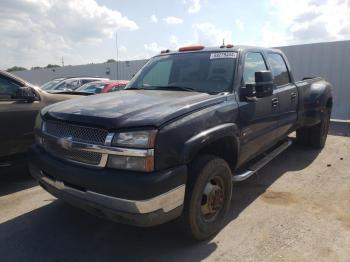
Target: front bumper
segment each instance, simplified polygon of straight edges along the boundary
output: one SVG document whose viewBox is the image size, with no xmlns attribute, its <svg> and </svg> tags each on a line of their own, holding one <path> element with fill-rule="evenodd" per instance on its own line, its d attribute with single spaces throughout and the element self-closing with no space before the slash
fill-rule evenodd
<svg viewBox="0 0 350 262">
<path fill-rule="evenodd" d="M 37 146 L 33 146 L 29 158 L 29 168 L 32 175 L 49 193 L 89 212 L 118 222 L 141 226 L 151 226 L 161 224 L 176 218 L 182 213 L 185 193 L 185 186 L 187 174 L 187 170 L 186 166 L 155 173 L 128 172 L 116 170 L 83 168 L 55 158 L 49 155 Z M 126 187 L 129 191 L 121 190 L 117 190 Z"/>
</svg>

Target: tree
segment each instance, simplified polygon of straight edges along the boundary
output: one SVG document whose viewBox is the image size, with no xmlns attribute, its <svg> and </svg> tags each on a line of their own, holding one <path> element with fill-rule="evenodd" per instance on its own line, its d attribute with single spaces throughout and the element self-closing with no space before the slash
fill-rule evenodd
<svg viewBox="0 0 350 262">
<path fill-rule="evenodd" d="M 30 68 L 32 69 L 30 70 L 36 70 L 41 69 L 43 68 L 39 66 L 35 66 Z"/>
<path fill-rule="evenodd" d="M 49 64 L 44 68 L 55 68 L 60 67 L 60 65 L 50 64 Z"/>
<path fill-rule="evenodd" d="M 14 66 L 12 67 L 7 69 L 6 71 L 9 72 L 17 71 L 21 71 L 28 70 L 26 68 L 18 66 Z"/>
<path fill-rule="evenodd" d="M 107 63 L 118 62 L 114 59 L 109 59 L 105 62 Z"/>
</svg>

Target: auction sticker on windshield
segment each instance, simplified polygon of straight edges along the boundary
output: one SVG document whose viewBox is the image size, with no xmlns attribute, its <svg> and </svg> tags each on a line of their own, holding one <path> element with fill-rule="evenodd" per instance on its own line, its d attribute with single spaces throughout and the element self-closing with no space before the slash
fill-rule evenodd
<svg viewBox="0 0 350 262">
<path fill-rule="evenodd" d="M 216 53 L 211 53 L 210 58 L 211 59 L 215 59 L 232 58 L 236 58 L 237 56 L 237 52 L 218 52 Z"/>
</svg>

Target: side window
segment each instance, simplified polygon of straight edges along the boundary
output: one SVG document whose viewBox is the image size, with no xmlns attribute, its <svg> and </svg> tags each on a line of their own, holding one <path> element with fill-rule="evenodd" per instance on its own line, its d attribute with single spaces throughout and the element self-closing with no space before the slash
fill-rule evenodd
<svg viewBox="0 0 350 262">
<path fill-rule="evenodd" d="M 263 57 L 261 53 L 254 52 L 250 52 L 246 54 L 244 68 L 243 75 L 243 79 L 245 84 L 250 83 L 254 83 L 255 81 L 255 72 L 257 72 L 267 70 L 267 67 Z"/>
<path fill-rule="evenodd" d="M 171 70 L 170 69 L 172 65 L 172 60 L 168 59 L 170 60 L 166 60 L 158 62 L 145 76 L 143 80 L 143 85 L 158 86 L 164 86 L 168 85 Z"/>
<path fill-rule="evenodd" d="M 83 85 L 90 82 L 94 81 L 98 81 L 96 80 L 86 79 L 82 79 L 81 81 L 81 85 Z"/>
<path fill-rule="evenodd" d="M 274 81 L 277 87 L 278 86 L 284 85 L 290 83 L 290 78 L 288 70 L 285 62 L 283 58 L 280 54 L 274 53 L 268 53 L 267 55 L 269 63 L 271 67 L 273 76 L 274 76 Z"/>
<path fill-rule="evenodd" d="M 71 82 L 70 81 L 68 88 L 74 90 L 81 86 L 80 80 L 75 80 Z"/>
<path fill-rule="evenodd" d="M 13 97 L 19 92 L 20 87 L 21 86 L 17 84 L 9 79 L 8 79 L 4 77 L 0 77 L 0 96 L 8 96 L 12 98 Z"/>
<path fill-rule="evenodd" d="M 78 88 L 79 86 L 80 81 L 78 80 L 68 80 L 62 83 L 57 87 L 54 89 L 59 90 L 74 90 Z"/>
</svg>

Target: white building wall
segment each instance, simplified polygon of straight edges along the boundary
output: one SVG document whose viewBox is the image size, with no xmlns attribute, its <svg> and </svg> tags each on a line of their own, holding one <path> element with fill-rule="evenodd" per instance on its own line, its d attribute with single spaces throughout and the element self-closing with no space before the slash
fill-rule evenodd
<svg viewBox="0 0 350 262">
<path fill-rule="evenodd" d="M 304 77 L 317 76 L 321 76 L 324 78 L 334 86 L 334 103 L 332 117 L 337 119 L 350 120 L 350 41 L 339 41 L 335 42 L 320 43 L 303 45 L 280 47 L 280 49 L 286 54 L 292 69 L 295 80 L 300 80 Z"/>
</svg>

